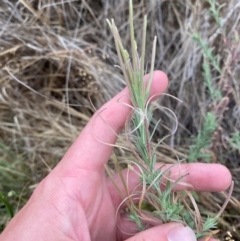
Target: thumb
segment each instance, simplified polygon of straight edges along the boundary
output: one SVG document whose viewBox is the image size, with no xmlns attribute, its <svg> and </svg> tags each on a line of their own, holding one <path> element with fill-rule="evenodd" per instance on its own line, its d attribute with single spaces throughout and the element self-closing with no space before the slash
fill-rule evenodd
<svg viewBox="0 0 240 241">
<path fill-rule="evenodd" d="M 158 226 L 154 227 L 139 233 L 128 239 L 126 241 L 176 241 L 197 241 L 196 237 L 193 231 L 193 230 L 188 227 L 184 227 L 182 224 L 174 223 L 167 223 L 169 224 L 165 224 Z"/>
</svg>

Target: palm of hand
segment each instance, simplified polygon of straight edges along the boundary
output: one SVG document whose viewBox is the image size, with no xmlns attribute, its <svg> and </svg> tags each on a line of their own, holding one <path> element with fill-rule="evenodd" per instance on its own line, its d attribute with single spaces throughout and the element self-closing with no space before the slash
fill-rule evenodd
<svg viewBox="0 0 240 241">
<path fill-rule="evenodd" d="M 57 216 L 53 219 L 59 222 L 58 233 L 60 229 L 60 233 L 70 240 L 95 241 L 93 240 L 104 241 L 108 241 L 116 240 L 116 221 L 115 216 L 116 208 L 110 192 L 109 189 L 107 180 L 103 172 L 102 173 L 85 170 L 80 170 L 70 176 L 67 176 L 59 180 L 59 185 L 62 185 L 61 189 L 62 194 L 58 194 L 56 198 L 54 196 L 49 198 L 49 200 L 55 208 L 50 210 L 56 212 L 51 216 Z M 53 220 L 51 218 L 47 220 Z"/>
</svg>

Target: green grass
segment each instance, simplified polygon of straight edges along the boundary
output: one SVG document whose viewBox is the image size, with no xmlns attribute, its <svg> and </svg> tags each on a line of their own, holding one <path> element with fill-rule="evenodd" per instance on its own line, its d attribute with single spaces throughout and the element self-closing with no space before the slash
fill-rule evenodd
<svg viewBox="0 0 240 241">
<path fill-rule="evenodd" d="M 26 156 L 22 156 L 13 151 L 14 150 L 2 143 L 0 143 L 0 208 L 0 231 L 5 227 L 6 222 L 12 218 L 19 207 L 20 208 L 23 204 L 25 204 L 31 192 L 28 188 L 24 188 L 26 184 L 30 182 L 30 171 L 29 167 L 25 161 Z"/>
</svg>

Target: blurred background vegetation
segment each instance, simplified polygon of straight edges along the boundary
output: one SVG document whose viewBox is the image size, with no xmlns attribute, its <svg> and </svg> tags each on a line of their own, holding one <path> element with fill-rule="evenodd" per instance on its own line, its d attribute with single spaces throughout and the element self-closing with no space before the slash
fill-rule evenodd
<svg viewBox="0 0 240 241">
<path fill-rule="evenodd" d="M 89 100 L 98 108 L 124 87 L 124 81 L 120 70 L 113 65 L 118 65 L 118 60 L 111 34 L 106 23 L 106 18 L 114 18 L 125 46 L 129 46 L 130 40 L 128 25 L 128 0 L 119 1 L 115 0 L 2 0 L 0 4 L 0 230 L 2 230 L 10 219 L 26 202 L 36 186 L 55 166 L 95 111 Z M 168 93 L 181 99 L 183 104 L 164 95 L 155 105 L 168 107 L 175 112 L 179 122 L 178 130 L 158 150 L 158 161 L 174 164 L 176 158 L 172 151 L 181 159 L 191 162 L 197 161 L 224 164 L 231 170 L 235 184 L 232 199 L 220 220 L 218 238 L 228 240 L 230 231 L 233 240 L 240 240 L 240 111 L 240 45 L 239 41 L 240 25 L 240 2 L 236 0 L 225 1 L 221 0 L 135 0 L 134 5 L 134 17 L 137 39 L 141 43 L 141 32 L 144 13 L 148 15 L 147 43 L 146 58 L 150 63 L 152 40 L 157 35 L 157 56 L 154 68 L 163 70 L 169 77 Z M 217 212 L 226 194 L 201 193 L 196 195 L 203 214 L 210 215 Z M 174 118 L 168 113 L 159 111 L 155 117 L 155 121 L 161 118 L 161 124 L 157 130 L 157 139 L 167 134 L 174 128 Z"/>
</svg>

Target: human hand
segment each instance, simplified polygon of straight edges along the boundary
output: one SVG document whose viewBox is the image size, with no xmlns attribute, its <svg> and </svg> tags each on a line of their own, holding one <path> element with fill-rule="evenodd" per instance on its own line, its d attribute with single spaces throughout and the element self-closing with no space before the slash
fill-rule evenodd
<svg viewBox="0 0 240 241">
<path fill-rule="evenodd" d="M 104 166 L 107 162 L 112 151 L 112 147 L 103 143 L 115 143 L 116 139 L 116 135 L 109 129 L 109 125 L 115 132 L 119 132 L 124 125 L 126 119 L 131 110 L 130 108 L 117 102 L 120 97 L 122 101 L 129 102 L 127 95 L 128 91 L 125 89 L 103 106 L 99 111 L 105 110 L 101 112 L 101 118 L 97 118 L 97 112 L 84 129 L 60 162 L 46 178 L 40 183 L 27 203 L 14 217 L 0 236 L 0 241 L 33 241 L 37 240 L 46 241 L 58 241 L 62 240 L 67 241 L 105 241 L 122 240 L 135 241 L 139 240 L 184 241 L 192 241 L 196 239 L 190 229 L 175 223 L 160 225 L 139 233 L 131 237 L 127 236 L 120 230 L 124 230 L 127 234 L 132 232 L 132 227 L 126 219 L 120 217 L 116 220 L 115 215 L 118 207 L 122 200 L 118 192 L 112 183 L 105 175 Z M 194 164 L 183 164 L 176 167 L 171 171 L 173 175 L 179 172 L 179 168 L 190 174 L 183 181 L 192 185 L 195 190 L 200 191 L 219 191 L 227 189 L 231 182 L 231 174 L 224 166 L 216 164 Z M 152 84 L 151 95 L 162 93 L 167 88 L 167 78 L 164 73 L 157 71 L 154 74 L 154 79 Z M 129 189 L 134 189 L 138 182 L 137 176 L 130 172 L 131 177 L 129 185 Z M 122 185 L 119 178 L 116 174 L 116 179 L 120 186 Z M 96 139 L 103 140 L 101 142 Z"/>
</svg>

